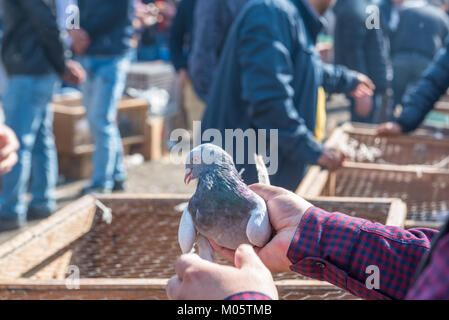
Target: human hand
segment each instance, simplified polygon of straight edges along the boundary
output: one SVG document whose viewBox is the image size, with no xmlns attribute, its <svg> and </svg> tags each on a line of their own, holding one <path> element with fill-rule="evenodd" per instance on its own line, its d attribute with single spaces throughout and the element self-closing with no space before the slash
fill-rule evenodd
<svg viewBox="0 0 449 320">
<path fill-rule="evenodd" d="M 330 171 L 334 171 L 340 168 L 342 165 L 346 157 L 345 155 L 340 149 L 331 147 L 329 148 L 325 148 L 320 158 L 318 159 L 317 164 L 329 170 Z"/>
<path fill-rule="evenodd" d="M 397 136 L 402 134 L 403 133 L 403 129 L 401 125 L 395 122 L 390 122 L 379 125 L 376 131 L 377 135 L 382 136 Z"/>
<path fill-rule="evenodd" d="M 70 60 L 66 61 L 66 70 L 64 74 L 61 77 L 66 83 L 74 85 L 78 85 L 84 82 L 86 78 L 86 73 L 82 66 L 77 62 L 73 60 Z"/>
<path fill-rule="evenodd" d="M 256 254 L 251 246 L 247 245 L 242 245 L 236 250 L 235 257 L 235 267 L 225 266 L 220 265 L 201 259 L 198 255 L 190 254 L 184 255 L 179 258 L 175 265 L 176 275 L 169 280 L 166 290 L 168 297 L 173 300 L 222 300 L 232 295 L 244 292 L 257 292 L 262 293 L 274 299 L 278 299 L 278 294 L 271 274 Z"/>
<path fill-rule="evenodd" d="M 260 184 L 256 184 L 249 187 L 266 201 L 270 222 L 274 230 L 274 237 L 262 248 L 254 248 L 262 261 L 268 269 L 273 272 L 284 272 L 289 271 L 291 263 L 287 256 L 288 250 L 303 214 L 313 205 L 295 194 L 282 188 Z M 234 258 L 234 251 L 226 248 L 221 247 L 209 239 L 210 242 L 215 251 L 231 262 Z"/>
<path fill-rule="evenodd" d="M 73 29 L 68 31 L 70 38 L 71 36 L 72 42 L 72 48 L 74 53 L 79 56 L 83 55 L 87 50 L 90 45 L 91 42 L 90 37 L 86 31 L 82 29 Z"/>
<path fill-rule="evenodd" d="M 17 151 L 19 148 L 19 143 L 15 134 L 10 128 L 5 125 L 0 125 L 0 175 L 4 175 L 10 171 L 18 161 Z"/>
<path fill-rule="evenodd" d="M 373 101 L 372 97 L 368 96 L 364 96 L 366 97 L 356 98 L 354 99 L 355 105 L 355 111 L 358 116 L 366 118 L 370 115 L 373 109 Z"/>
<path fill-rule="evenodd" d="M 357 77 L 359 82 L 356 88 L 351 92 L 351 96 L 354 98 L 372 97 L 374 93 L 375 87 L 374 83 L 366 75 L 359 73 Z"/>
</svg>

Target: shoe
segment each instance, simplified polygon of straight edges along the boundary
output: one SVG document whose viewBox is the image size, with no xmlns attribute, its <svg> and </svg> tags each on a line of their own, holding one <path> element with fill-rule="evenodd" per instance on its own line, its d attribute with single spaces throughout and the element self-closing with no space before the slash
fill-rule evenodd
<svg viewBox="0 0 449 320">
<path fill-rule="evenodd" d="M 114 181 L 114 187 L 112 191 L 117 192 L 122 192 L 127 190 L 127 184 L 125 180 L 120 180 L 122 181 Z"/>
<path fill-rule="evenodd" d="M 28 210 L 27 215 L 27 219 L 28 221 L 41 220 L 50 217 L 54 212 L 50 210 L 44 210 L 30 207 Z"/>
<path fill-rule="evenodd" d="M 9 218 L 0 217 L 0 233 L 2 232 L 11 231 L 19 229 L 25 225 L 25 222 L 17 218 L 7 219 Z"/>
<path fill-rule="evenodd" d="M 111 192 L 111 190 L 107 188 L 95 186 L 90 185 L 85 187 L 80 191 L 81 195 L 85 195 L 100 194 L 110 194 Z"/>
</svg>

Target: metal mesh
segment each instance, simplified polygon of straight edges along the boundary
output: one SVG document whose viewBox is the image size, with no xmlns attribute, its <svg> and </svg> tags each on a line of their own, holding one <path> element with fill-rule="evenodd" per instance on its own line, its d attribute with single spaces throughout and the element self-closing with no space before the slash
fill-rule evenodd
<svg viewBox="0 0 449 320">
<path fill-rule="evenodd" d="M 69 266 L 75 266 L 79 268 L 81 278 L 111 278 L 122 280 L 135 278 L 150 279 L 166 279 L 175 274 L 173 266 L 180 252 L 177 242 L 177 233 L 180 215 L 173 207 L 181 201 L 172 201 L 132 200 L 128 199 L 103 202 L 112 209 L 113 215 L 112 223 L 108 224 L 104 221 L 100 212 L 96 213 L 89 231 L 32 268 L 23 273 L 19 278 L 33 280 L 64 280 Z M 13 289 L 0 289 L 0 298 L 5 299 L 166 299 L 165 289 L 159 288 L 140 288 L 130 287 L 106 288 L 100 286 L 94 289 L 68 290 L 64 287 L 55 288 L 49 287 L 45 285 Z M 320 300 L 335 299 L 353 299 L 354 297 L 337 288 L 315 286 L 299 287 L 280 289 L 280 298 L 285 299 L 316 299 Z M 320 205 L 330 211 L 349 211 L 354 209 L 353 204 L 345 210 L 344 205 L 329 202 L 320 202 Z M 306 278 L 291 272 L 274 275 L 275 280 L 297 280 Z M 14 260 L 18 263 L 27 263 L 27 257 L 22 261 Z M 381 206 L 383 214 L 387 207 Z M 375 208 L 379 213 L 379 205 Z M 227 262 L 219 260 L 222 264 Z"/>
<path fill-rule="evenodd" d="M 335 203 L 323 201 L 312 201 L 315 206 L 329 212 L 334 212 L 336 211 L 344 213 L 348 215 L 366 219 L 375 222 L 386 224 L 390 208 L 390 204 L 386 203 L 360 203 L 354 202 L 340 203 L 342 202 Z"/>
<path fill-rule="evenodd" d="M 27 272 L 24 277 L 34 279 L 64 279 L 66 268 L 73 265 L 79 268 L 81 278 L 169 278 L 175 274 L 174 265 L 177 258 L 181 253 L 177 241 L 177 233 L 179 222 L 179 214 L 168 214 L 161 212 L 150 212 L 132 211 L 126 205 L 113 209 L 113 217 L 111 225 L 101 220 L 101 214 L 97 212 L 90 231 L 67 247 L 52 256 L 37 267 Z M 370 219 L 378 222 L 385 223 L 389 208 L 388 204 L 360 204 L 352 203 L 344 204 L 321 201 L 314 204 L 328 211 L 340 211 L 352 215 L 363 214 L 364 218 Z M 287 272 L 274 275 L 275 280 L 300 279 L 308 279 L 304 276 L 291 272 Z M 223 259 L 218 257 L 217 262 L 223 264 L 229 264 Z"/>
<path fill-rule="evenodd" d="M 348 133 L 350 140 L 356 140 L 359 144 L 355 151 L 359 155 L 365 151 L 370 152 L 362 149 L 369 148 L 375 148 L 379 153 L 374 156 L 374 159 L 363 157 L 352 157 L 352 161 L 368 163 L 408 165 L 436 165 L 441 164 L 441 168 L 449 168 L 449 143 L 445 146 L 441 143 L 433 143 L 417 142 L 412 138 L 406 139 L 392 139 L 385 137 L 379 137 L 372 135 L 367 135 L 352 133 Z"/>
<path fill-rule="evenodd" d="M 444 175 L 407 172 L 383 171 L 379 170 L 359 169 L 343 169 L 336 172 L 336 179 L 335 196 L 369 197 L 376 198 L 399 198 L 406 202 L 408 207 L 407 219 L 411 220 L 420 221 L 443 222 L 449 215 L 449 177 Z M 325 187 L 322 195 L 329 195 L 329 182 Z"/>
</svg>

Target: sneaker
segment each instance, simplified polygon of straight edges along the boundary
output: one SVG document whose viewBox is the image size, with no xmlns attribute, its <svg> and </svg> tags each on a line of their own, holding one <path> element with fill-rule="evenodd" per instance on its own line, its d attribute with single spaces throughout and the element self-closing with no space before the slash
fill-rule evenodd
<svg viewBox="0 0 449 320">
<path fill-rule="evenodd" d="M 25 225 L 25 222 L 20 219 L 16 218 L 8 219 L 9 218 L 0 217 L 0 233 L 2 232 L 11 231 L 19 229 Z"/>
<path fill-rule="evenodd" d="M 123 181 L 114 181 L 114 187 L 112 191 L 117 192 L 122 192 L 127 190 L 127 184 L 125 180 L 121 180 Z"/>
<path fill-rule="evenodd" d="M 85 195 L 100 194 L 110 194 L 111 192 L 111 190 L 107 188 L 95 186 L 90 185 L 85 187 L 80 191 L 81 195 Z"/>
<path fill-rule="evenodd" d="M 49 217 L 55 212 L 48 210 L 44 210 L 30 207 L 28 210 L 27 215 L 27 219 L 28 221 L 41 220 Z"/>
</svg>

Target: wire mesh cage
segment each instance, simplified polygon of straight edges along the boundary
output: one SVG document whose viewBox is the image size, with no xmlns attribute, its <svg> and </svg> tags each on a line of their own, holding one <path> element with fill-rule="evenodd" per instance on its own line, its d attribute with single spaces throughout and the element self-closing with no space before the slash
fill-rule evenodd
<svg viewBox="0 0 449 320">
<path fill-rule="evenodd" d="M 322 196 L 383 198 L 388 197 L 399 198 L 407 204 L 407 210 L 406 227 L 428 227 L 437 228 L 449 217 L 449 170 L 420 169 L 408 167 L 350 163 L 346 163 L 344 167 L 333 173 L 315 167 L 311 169 L 296 192 L 304 197 Z"/>
<path fill-rule="evenodd" d="M 348 123 L 335 130 L 329 139 L 328 145 L 337 146 L 344 150 L 352 162 L 384 164 L 389 165 L 400 165 L 429 167 L 445 169 L 449 169 L 449 139 L 436 139 L 425 131 L 421 130 L 413 135 L 400 136 L 396 137 L 377 137 L 374 127 L 360 124 Z"/>
<path fill-rule="evenodd" d="M 50 218 L 0 246 L 0 299 L 166 299 L 165 286 L 168 279 L 175 274 L 174 264 L 180 252 L 177 240 L 177 232 L 180 214 L 175 208 L 188 200 L 188 196 L 176 195 L 132 196 L 121 195 L 95 198 L 87 196 L 71 204 Z M 325 282 L 317 281 L 290 272 L 274 275 L 281 299 L 356 299 L 352 295 Z M 351 203 L 348 199 L 312 199 L 330 211 L 348 211 L 370 212 L 383 222 L 387 221 L 393 206 L 400 205 L 397 200 L 384 200 L 374 204 L 365 200 Z M 95 205 L 97 200 L 112 210 L 112 220 Z M 223 259 L 218 263 L 226 263 Z"/>
</svg>

